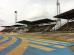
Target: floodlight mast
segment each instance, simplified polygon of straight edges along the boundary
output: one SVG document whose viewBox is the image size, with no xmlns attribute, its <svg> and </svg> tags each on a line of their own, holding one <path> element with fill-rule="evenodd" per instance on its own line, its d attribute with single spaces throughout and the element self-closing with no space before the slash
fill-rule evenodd
<svg viewBox="0 0 74 55">
<path fill-rule="evenodd" d="M 60 14 L 60 4 L 59 0 L 57 0 L 57 15 Z M 58 17 L 57 21 L 60 21 L 60 28 L 61 26 L 61 19 L 59 18 Z"/>
<path fill-rule="evenodd" d="M 59 0 L 57 0 L 57 15 L 60 14 L 60 4 Z"/>
<path fill-rule="evenodd" d="M 17 11 L 14 11 L 15 15 L 15 26 L 17 22 Z"/>
</svg>

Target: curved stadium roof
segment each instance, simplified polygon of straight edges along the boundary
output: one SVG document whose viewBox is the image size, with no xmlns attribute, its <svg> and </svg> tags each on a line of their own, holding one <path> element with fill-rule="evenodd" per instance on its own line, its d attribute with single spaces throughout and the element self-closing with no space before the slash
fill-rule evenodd
<svg viewBox="0 0 74 55">
<path fill-rule="evenodd" d="M 23 21 L 19 21 L 16 23 L 27 24 L 31 24 L 31 22 L 26 20 L 21 20 Z"/>
<path fill-rule="evenodd" d="M 43 19 L 34 21 L 29 21 L 23 20 L 16 23 L 20 23 L 29 25 L 30 24 L 31 25 L 36 24 L 40 24 L 45 23 L 56 22 L 54 20 L 48 19 Z"/>
<path fill-rule="evenodd" d="M 57 18 L 68 19 L 74 19 L 74 9 L 68 11 L 55 16 L 53 17 Z"/>
<path fill-rule="evenodd" d="M 34 24 L 38 24 L 47 23 L 56 22 L 54 20 L 48 19 L 40 19 L 42 20 L 38 20 L 31 22 Z"/>
</svg>

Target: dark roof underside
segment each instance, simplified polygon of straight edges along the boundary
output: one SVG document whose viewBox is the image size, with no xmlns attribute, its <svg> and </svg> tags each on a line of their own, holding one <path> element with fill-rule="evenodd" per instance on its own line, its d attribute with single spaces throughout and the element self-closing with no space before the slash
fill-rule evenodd
<svg viewBox="0 0 74 55">
<path fill-rule="evenodd" d="M 68 11 L 55 16 L 53 17 L 57 18 L 68 19 L 73 19 L 74 17 L 74 9 Z"/>
<path fill-rule="evenodd" d="M 0 26 L 3 27 L 13 27 L 11 26 Z"/>
<path fill-rule="evenodd" d="M 27 24 L 31 24 L 31 22 L 26 20 L 23 20 L 16 23 Z"/>
<path fill-rule="evenodd" d="M 54 20 L 46 19 L 40 19 L 42 20 L 38 20 L 31 22 L 34 24 L 40 24 L 45 23 L 56 22 Z"/>
<path fill-rule="evenodd" d="M 14 27 L 19 27 L 24 25 L 11 25 Z"/>
</svg>

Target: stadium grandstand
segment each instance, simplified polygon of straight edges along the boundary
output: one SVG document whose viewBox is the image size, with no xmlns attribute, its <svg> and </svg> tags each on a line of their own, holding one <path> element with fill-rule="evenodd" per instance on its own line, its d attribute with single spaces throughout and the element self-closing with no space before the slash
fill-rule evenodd
<svg viewBox="0 0 74 55">
<path fill-rule="evenodd" d="M 0 32 L 10 32 L 14 29 L 13 28 L 12 26 L 3 26 L 1 27 L 6 27 Z"/>
<path fill-rule="evenodd" d="M 56 21 L 52 20 L 45 18 L 47 19 L 43 19 L 34 21 L 27 21 L 23 20 L 18 22 L 18 23 L 25 24 L 27 25 L 28 31 L 29 32 L 42 32 L 45 31 L 43 32 L 47 31 L 51 31 L 49 30 L 53 28 L 52 27 L 56 24 L 52 23 Z"/>
<path fill-rule="evenodd" d="M 12 25 L 12 27 L 15 28 L 11 31 L 14 32 L 21 32 L 26 31 L 24 29 L 25 25 L 15 24 L 17 25 Z"/>
<path fill-rule="evenodd" d="M 57 31 L 70 32 L 74 32 L 74 9 L 68 11 L 55 16 L 53 17 L 60 19 L 66 19 L 67 21 L 67 23 L 66 23 L 58 29 L 57 30 Z"/>
<path fill-rule="evenodd" d="M 55 20 L 48 19 L 46 18 L 47 19 L 42 19 L 34 21 L 30 21 L 24 20 L 16 22 L 19 23 L 14 25 L 8 26 L 3 26 L 1 27 L 5 27 L 5 29 L 1 31 L 4 32 L 50 32 L 50 31 L 55 25 Z M 23 25 L 20 25 L 21 24 Z"/>
<path fill-rule="evenodd" d="M 6 28 L 1 31 L 3 32 L 24 32 L 22 31 L 26 32 L 26 28 L 25 30 L 26 26 L 25 25 L 15 24 L 17 25 L 5 26 L 1 26 Z"/>
<path fill-rule="evenodd" d="M 25 32 L 28 32 L 31 27 L 32 22 L 30 21 L 24 20 L 20 20 L 22 21 L 18 21 L 17 23 L 24 24 L 23 29 L 24 27 Z"/>
</svg>

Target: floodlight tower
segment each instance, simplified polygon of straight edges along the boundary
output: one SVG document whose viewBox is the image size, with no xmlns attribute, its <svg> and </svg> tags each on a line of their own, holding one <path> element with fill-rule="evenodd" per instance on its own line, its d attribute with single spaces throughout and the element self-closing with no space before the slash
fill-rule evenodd
<svg viewBox="0 0 74 55">
<path fill-rule="evenodd" d="M 15 15 L 15 24 L 16 26 L 17 18 L 17 11 L 14 11 Z"/>
<path fill-rule="evenodd" d="M 60 4 L 59 0 L 57 0 L 57 15 L 60 14 Z M 59 18 L 58 17 L 57 21 L 60 21 L 60 28 L 61 26 L 61 19 Z"/>
<path fill-rule="evenodd" d="M 59 0 L 57 0 L 57 15 L 60 14 L 60 4 Z"/>
</svg>

